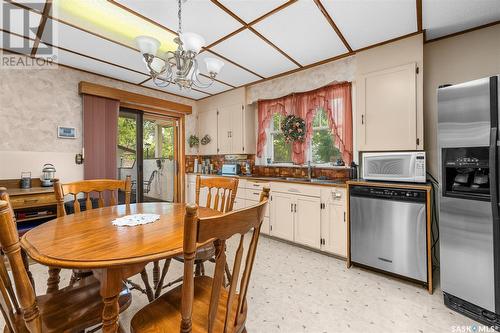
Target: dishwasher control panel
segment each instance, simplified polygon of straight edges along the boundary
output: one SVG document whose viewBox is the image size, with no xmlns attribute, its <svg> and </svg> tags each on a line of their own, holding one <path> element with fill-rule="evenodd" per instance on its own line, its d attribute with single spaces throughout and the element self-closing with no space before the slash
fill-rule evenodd
<svg viewBox="0 0 500 333">
<path fill-rule="evenodd" d="M 406 189 L 394 188 L 380 187 L 358 186 L 352 186 L 350 189 L 350 195 L 352 196 L 369 197 L 403 201 L 426 201 L 426 192 L 421 190 Z"/>
</svg>

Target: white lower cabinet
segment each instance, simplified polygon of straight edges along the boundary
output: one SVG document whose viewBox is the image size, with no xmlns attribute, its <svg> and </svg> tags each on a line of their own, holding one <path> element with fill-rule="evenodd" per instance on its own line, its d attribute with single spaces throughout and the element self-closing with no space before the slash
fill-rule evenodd
<svg viewBox="0 0 500 333">
<path fill-rule="evenodd" d="M 286 193 L 273 192 L 271 204 L 271 218 L 270 235 L 281 238 L 314 248 L 320 249 L 320 198 Z"/>
<path fill-rule="evenodd" d="M 321 245 L 319 236 L 321 231 L 320 226 L 321 213 L 320 208 L 321 203 L 320 198 L 301 196 L 295 196 L 294 211 L 294 218 L 295 234 L 294 241 L 297 243 L 308 246 L 313 248 L 320 249 Z"/>
<path fill-rule="evenodd" d="M 236 197 L 233 206 L 233 210 L 236 210 L 241 209 L 246 207 L 245 204 L 245 200 L 244 198 Z"/>
<path fill-rule="evenodd" d="M 344 257 L 347 255 L 347 232 L 346 209 L 346 189 L 334 188 L 336 189 L 323 189 L 321 192 L 321 245 L 321 250 L 328 252 Z"/>
<path fill-rule="evenodd" d="M 290 241 L 294 241 L 294 216 L 293 205 L 295 201 L 294 195 L 276 192 L 273 192 L 272 196 L 271 207 L 271 216 L 270 235 Z"/>
</svg>

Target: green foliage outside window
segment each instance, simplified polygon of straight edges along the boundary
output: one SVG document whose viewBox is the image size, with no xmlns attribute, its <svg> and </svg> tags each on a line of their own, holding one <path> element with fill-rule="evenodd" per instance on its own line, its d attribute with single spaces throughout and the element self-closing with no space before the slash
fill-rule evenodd
<svg viewBox="0 0 500 333">
<path fill-rule="evenodd" d="M 317 110 L 313 119 L 313 134 L 311 139 L 310 152 L 313 164 L 322 164 L 334 162 L 339 158 L 341 158 L 341 153 L 337 147 L 335 146 L 333 137 L 328 125 L 327 113 L 321 109 Z M 271 131 L 273 147 L 273 163 L 292 163 L 292 154 L 291 143 L 286 143 L 284 136 L 281 132 L 281 124 L 285 117 L 277 113 L 273 115 Z"/>
</svg>

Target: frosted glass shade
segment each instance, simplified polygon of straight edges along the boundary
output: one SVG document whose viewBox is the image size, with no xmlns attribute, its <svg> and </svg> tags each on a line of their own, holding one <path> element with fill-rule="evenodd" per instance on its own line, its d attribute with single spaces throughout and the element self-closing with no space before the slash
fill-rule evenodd
<svg viewBox="0 0 500 333">
<path fill-rule="evenodd" d="M 183 44 L 182 46 L 185 51 L 190 51 L 195 53 L 199 53 L 202 48 L 205 44 L 205 40 L 199 35 L 194 33 L 186 32 L 187 33 L 182 33 L 180 36 L 180 40 L 181 40 Z"/>
<path fill-rule="evenodd" d="M 165 61 L 160 58 L 156 57 L 151 61 L 150 67 L 155 71 L 155 72 L 160 73 L 162 72 L 166 63 L 165 62 Z"/>
<path fill-rule="evenodd" d="M 217 75 L 220 71 L 224 65 L 224 62 L 216 58 L 205 58 L 204 61 L 205 61 L 208 73 L 212 74 L 212 73 Z"/>
<path fill-rule="evenodd" d="M 156 39 L 152 37 L 146 36 L 139 36 L 135 38 L 136 43 L 142 55 L 147 54 L 156 55 L 158 49 L 160 45 L 160 42 Z"/>
</svg>

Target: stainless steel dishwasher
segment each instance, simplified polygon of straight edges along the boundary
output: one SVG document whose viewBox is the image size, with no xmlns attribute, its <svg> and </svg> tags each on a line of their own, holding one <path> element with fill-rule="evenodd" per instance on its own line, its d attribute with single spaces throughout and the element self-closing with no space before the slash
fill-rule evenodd
<svg viewBox="0 0 500 333">
<path fill-rule="evenodd" d="M 351 262 L 360 264 L 427 283 L 426 217 L 426 191 L 406 189 L 363 186 L 351 186 L 350 191 L 350 240 Z"/>
</svg>

